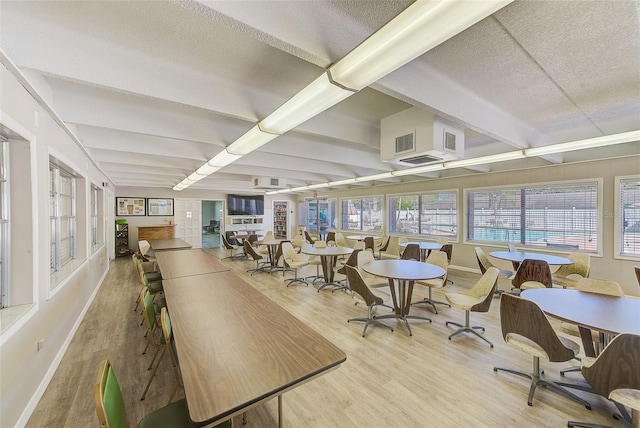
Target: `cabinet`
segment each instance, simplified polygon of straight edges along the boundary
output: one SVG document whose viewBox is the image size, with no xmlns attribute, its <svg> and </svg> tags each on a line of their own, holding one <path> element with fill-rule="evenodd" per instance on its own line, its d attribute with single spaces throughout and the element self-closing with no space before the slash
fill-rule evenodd
<svg viewBox="0 0 640 428">
<path fill-rule="evenodd" d="M 115 227 L 115 257 L 127 256 L 130 252 L 129 247 L 129 225 L 125 223 L 123 224 L 116 222 Z"/>
<path fill-rule="evenodd" d="M 176 225 L 170 225 L 141 226 L 138 227 L 138 241 L 145 240 L 149 241 L 155 239 L 172 239 L 175 237 L 174 230 Z"/>
<path fill-rule="evenodd" d="M 288 239 L 288 201 L 273 201 L 273 231 L 275 239 Z"/>
</svg>

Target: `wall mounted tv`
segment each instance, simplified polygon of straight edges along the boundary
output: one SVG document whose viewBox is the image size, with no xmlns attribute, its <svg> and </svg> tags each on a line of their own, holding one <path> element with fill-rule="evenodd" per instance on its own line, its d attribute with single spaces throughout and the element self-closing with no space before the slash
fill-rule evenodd
<svg viewBox="0 0 640 428">
<path fill-rule="evenodd" d="M 248 195 L 228 194 L 227 199 L 227 207 L 228 215 L 264 215 L 264 195 Z"/>
</svg>

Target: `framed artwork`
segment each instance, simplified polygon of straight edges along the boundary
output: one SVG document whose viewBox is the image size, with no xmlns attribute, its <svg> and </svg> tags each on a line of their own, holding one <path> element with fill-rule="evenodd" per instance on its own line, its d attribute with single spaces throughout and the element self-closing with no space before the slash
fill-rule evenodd
<svg viewBox="0 0 640 428">
<path fill-rule="evenodd" d="M 116 216 L 146 216 L 146 202 L 145 198 L 123 197 L 116 197 Z"/>
<path fill-rule="evenodd" d="M 174 216 L 174 208 L 173 204 L 174 200 L 171 198 L 147 198 L 147 216 Z"/>
</svg>

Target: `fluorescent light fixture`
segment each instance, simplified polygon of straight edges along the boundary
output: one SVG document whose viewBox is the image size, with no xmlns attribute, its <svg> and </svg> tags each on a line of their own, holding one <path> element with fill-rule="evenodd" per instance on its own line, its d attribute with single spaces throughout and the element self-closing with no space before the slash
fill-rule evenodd
<svg viewBox="0 0 640 428">
<path fill-rule="evenodd" d="M 524 150 L 524 154 L 527 156 L 541 156 L 583 149 L 602 147 L 618 144 L 640 141 L 640 129 L 628 132 L 574 141 L 546 146 L 530 148 Z"/>
<path fill-rule="evenodd" d="M 465 159 L 450 161 L 444 163 L 444 167 L 448 169 L 449 168 L 465 167 L 503 161 L 519 159 L 525 157 L 524 153 L 521 149 L 516 151 L 501 153 L 474 158 Z"/>
<path fill-rule="evenodd" d="M 384 179 L 391 178 L 394 176 L 391 172 L 385 172 L 387 173 L 382 173 L 373 175 L 358 177 L 357 176 L 357 181 L 360 182 L 367 181 L 380 180 Z"/>
<path fill-rule="evenodd" d="M 327 182 L 323 183 L 321 183 L 310 185 L 309 184 L 308 189 L 316 189 L 320 188 L 329 187 L 329 183 Z"/>
<path fill-rule="evenodd" d="M 228 148 L 221 151 L 215 156 L 206 163 L 212 167 L 216 167 L 216 170 L 228 165 L 232 163 L 243 156 L 234 154 L 228 152 Z"/>
<path fill-rule="evenodd" d="M 287 189 L 293 192 L 308 190 L 310 188 L 307 186 L 301 186 L 299 187 L 298 187 Z"/>
<path fill-rule="evenodd" d="M 226 151 L 234 155 L 244 155 L 253 151 L 277 137 L 277 135 L 271 134 L 261 131 L 258 125 L 256 125 L 248 131 L 226 148 Z"/>
<path fill-rule="evenodd" d="M 402 170 L 393 171 L 392 174 L 394 176 L 401 176 L 417 174 L 431 172 L 440 170 L 444 169 L 444 163 L 438 163 L 436 164 L 426 165 L 426 166 L 410 168 Z"/>
<path fill-rule="evenodd" d="M 260 129 L 270 133 L 279 134 L 283 134 L 336 104 L 353 94 L 352 91 L 345 90 L 331 83 L 326 72 L 323 74 L 303 89 L 263 120 L 259 123 Z"/>
<path fill-rule="evenodd" d="M 194 172 L 186 178 L 194 182 L 196 182 L 206 177 L 206 175 L 201 175 L 196 172 Z"/>
<path fill-rule="evenodd" d="M 271 195 L 279 193 L 279 191 L 269 191 L 264 194 L 268 195 Z"/>
<path fill-rule="evenodd" d="M 181 183 L 178 184 L 173 187 L 173 190 L 178 191 L 180 191 L 187 187 L 185 186 Z"/>
<path fill-rule="evenodd" d="M 355 183 L 357 180 L 357 178 L 351 178 L 349 179 L 341 180 L 329 182 L 328 185 L 331 186 L 337 186 Z"/>
<path fill-rule="evenodd" d="M 220 167 L 214 166 L 212 166 L 207 163 L 206 163 L 200 167 L 196 170 L 196 173 L 205 176 L 207 176 L 215 172 L 220 169 Z"/>
<path fill-rule="evenodd" d="M 287 193 L 292 192 L 292 189 L 288 188 L 290 189 L 283 189 L 276 192 L 278 193 Z"/>
<path fill-rule="evenodd" d="M 329 69 L 332 79 L 339 84 L 353 90 L 360 90 L 414 59 L 509 4 L 513 0 L 494 0 L 472 1 L 449 0 L 435 1 L 415 1 L 395 18 L 367 39 Z"/>
</svg>

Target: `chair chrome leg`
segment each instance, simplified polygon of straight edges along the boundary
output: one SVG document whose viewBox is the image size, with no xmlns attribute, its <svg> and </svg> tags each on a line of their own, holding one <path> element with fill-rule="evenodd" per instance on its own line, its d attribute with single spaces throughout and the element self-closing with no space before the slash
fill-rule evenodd
<svg viewBox="0 0 640 428">
<path fill-rule="evenodd" d="M 540 377 L 543 372 L 539 367 L 539 357 L 533 357 L 533 373 L 528 373 L 511 369 L 499 367 L 494 367 L 494 372 L 502 371 L 530 379 L 531 383 L 527 402 L 529 406 L 532 406 L 533 397 L 537 386 L 543 386 L 556 393 L 579 403 L 585 406 L 589 410 L 591 410 L 591 405 L 586 401 L 566 389 L 563 384 L 554 382 Z"/>
<path fill-rule="evenodd" d="M 480 330 L 485 331 L 485 328 L 481 326 L 470 326 L 469 317 L 470 319 L 470 311 L 465 311 L 465 325 L 452 321 L 447 321 L 444 323 L 448 326 L 453 325 L 459 328 L 448 337 L 449 341 L 453 337 L 461 333 L 469 332 L 475 335 L 483 340 L 489 344 L 492 349 L 494 347 L 493 343 L 483 336 L 479 334 L 476 330 Z"/>
<path fill-rule="evenodd" d="M 450 308 L 451 306 L 449 303 L 440 301 L 436 301 L 432 299 L 432 289 L 433 288 L 429 287 L 429 297 L 415 302 L 411 303 L 412 307 L 413 305 L 422 304 L 427 304 L 431 305 L 435 314 L 439 314 L 435 305 L 438 304 L 445 305 Z"/>
</svg>

